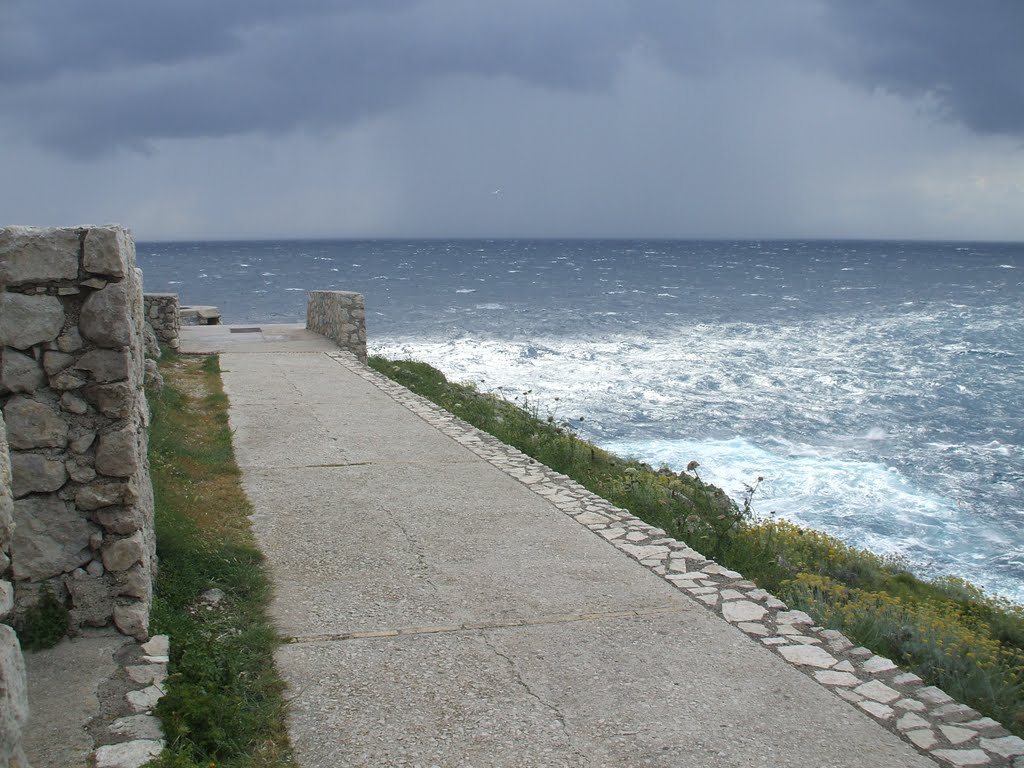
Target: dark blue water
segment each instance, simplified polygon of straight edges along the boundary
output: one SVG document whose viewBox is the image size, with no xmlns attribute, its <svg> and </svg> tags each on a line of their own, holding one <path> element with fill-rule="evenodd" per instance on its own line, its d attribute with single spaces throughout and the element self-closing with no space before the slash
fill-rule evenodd
<svg viewBox="0 0 1024 768">
<path fill-rule="evenodd" d="M 696 458 L 706 477 L 737 494 L 758 474 L 767 477 L 754 506 L 833 533 L 857 545 L 904 556 L 925 573 L 958 575 L 1024 602 L 1024 244 L 794 241 L 329 241 L 138 244 L 147 291 L 177 291 L 184 303 L 215 304 L 231 323 L 301 322 L 307 289 L 357 290 L 366 296 L 370 346 L 380 352 L 426 359 L 456 377 L 513 395 L 524 391 L 558 417 L 585 416 L 586 435 L 610 448 L 678 468 Z"/>
</svg>

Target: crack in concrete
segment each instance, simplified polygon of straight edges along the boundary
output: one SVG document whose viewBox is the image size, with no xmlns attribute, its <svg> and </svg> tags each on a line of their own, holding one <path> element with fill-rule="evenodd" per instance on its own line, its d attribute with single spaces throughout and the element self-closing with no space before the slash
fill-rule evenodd
<svg viewBox="0 0 1024 768">
<path fill-rule="evenodd" d="M 416 539 L 409 531 L 394 512 L 387 508 L 377 505 L 376 510 L 390 517 L 396 528 L 400 531 L 407 541 L 409 549 L 416 559 L 416 565 L 415 570 L 423 581 L 429 585 L 435 594 L 439 594 L 439 589 L 429 576 L 429 567 L 426 557 Z"/>
<path fill-rule="evenodd" d="M 484 632 L 480 636 L 484 645 L 496 656 L 504 660 L 508 666 L 516 683 L 532 698 L 553 714 L 566 738 L 568 745 L 587 767 L 591 764 L 589 758 L 575 745 L 564 715 L 557 706 L 545 700 L 533 690 L 523 677 L 519 669 L 512 658 L 498 649 Z"/>
<path fill-rule="evenodd" d="M 642 608 L 617 611 L 607 611 L 572 614 L 556 614 L 536 617 L 512 619 L 501 621 L 469 622 L 458 624 L 395 628 L 322 634 L 303 635 L 283 637 L 283 641 L 291 644 L 304 643 L 333 642 L 364 639 L 391 638 L 413 635 L 434 634 L 445 634 L 461 632 L 519 628 L 533 626 L 571 623 L 589 621 L 602 621 L 616 619 L 629 619 L 682 613 L 693 609 L 693 606 L 681 606 Z"/>
</svg>

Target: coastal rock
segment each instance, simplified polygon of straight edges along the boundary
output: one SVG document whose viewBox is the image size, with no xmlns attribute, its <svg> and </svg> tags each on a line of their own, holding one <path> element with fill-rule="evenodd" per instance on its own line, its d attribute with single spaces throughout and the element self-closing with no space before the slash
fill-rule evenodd
<svg viewBox="0 0 1024 768">
<path fill-rule="evenodd" d="M 70 572 L 91 561 L 90 537 L 97 528 L 79 516 L 76 510 L 55 495 L 43 496 L 32 496 L 16 501 L 14 507 L 14 519 L 16 526 L 11 547 L 13 569 L 17 578 L 38 581 Z"/>
<path fill-rule="evenodd" d="M 100 290 L 95 292 L 87 298 L 82 307 L 79 325 L 82 336 L 101 347 L 118 349 L 127 347 L 131 340 L 131 327 L 125 320 L 129 315 L 129 300 L 124 283 L 113 283 Z"/>
<path fill-rule="evenodd" d="M 10 448 L 21 450 L 50 447 L 64 447 L 67 443 L 68 425 L 55 410 L 46 405 L 23 396 L 17 396 L 8 401 L 3 410 L 6 422 Z"/>
<path fill-rule="evenodd" d="M 76 369 L 88 371 L 93 381 L 99 383 L 122 381 L 128 378 L 130 358 L 126 350 L 97 349 L 87 353 L 81 357 L 75 365 Z"/>
<path fill-rule="evenodd" d="M 9 766 L 28 765 L 21 750 L 22 734 L 29 717 L 26 673 L 23 658 L 18 639 L 13 629 L 4 625 L 0 625 L 0 765 Z"/>
<path fill-rule="evenodd" d="M 135 431 L 128 429 L 124 429 L 100 435 L 95 457 L 95 470 L 101 474 L 113 477 L 130 477 L 137 471 L 139 458 Z"/>
<path fill-rule="evenodd" d="M 16 498 L 37 492 L 51 492 L 61 489 L 68 477 L 64 462 L 56 459 L 51 459 L 38 454 L 16 452 L 10 457 L 13 479 L 13 491 Z"/>
<path fill-rule="evenodd" d="M 89 229 L 84 240 L 82 265 L 86 271 L 119 280 L 125 276 L 126 265 L 125 254 L 133 247 L 131 237 L 124 228 L 117 226 L 102 226 Z"/>
<path fill-rule="evenodd" d="M 5 292 L 0 294 L 0 345 L 8 346 L 23 350 L 39 343 L 53 341 L 61 331 L 65 320 L 64 310 L 59 300 L 55 297 L 43 295 L 33 296 Z"/>
<path fill-rule="evenodd" d="M 37 390 L 45 383 L 46 379 L 44 372 L 35 358 L 17 351 L 12 348 L 5 348 L 2 354 L 2 363 L 0 363 L 0 383 L 9 390 L 16 393 L 31 393 Z"/>
<path fill-rule="evenodd" d="M 106 571 L 124 571 L 142 560 L 144 555 L 144 547 L 142 537 L 139 531 L 126 538 L 108 541 L 104 544 L 102 552 L 102 561 Z"/>
<path fill-rule="evenodd" d="M 18 286 L 23 284 L 62 280 L 72 280 L 78 277 L 79 236 L 76 230 L 51 230 L 32 227 L 10 226 L 0 229 L 0 284 Z"/>
<path fill-rule="evenodd" d="M 53 376 L 67 368 L 74 363 L 75 359 L 73 355 L 59 351 L 53 350 L 47 350 L 43 356 L 43 366 L 48 376 Z"/>
<path fill-rule="evenodd" d="M 82 393 L 86 401 L 107 417 L 118 419 L 127 418 L 130 414 L 132 400 L 131 391 L 125 382 L 108 384 L 96 384 L 87 386 L 82 389 Z"/>
</svg>

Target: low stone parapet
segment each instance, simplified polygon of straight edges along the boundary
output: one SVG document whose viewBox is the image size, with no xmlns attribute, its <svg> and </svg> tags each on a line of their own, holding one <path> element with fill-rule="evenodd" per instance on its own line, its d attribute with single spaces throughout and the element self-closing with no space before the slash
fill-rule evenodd
<svg viewBox="0 0 1024 768">
<path fill-rule="evenodd" d="M 179 299 L 177 294 L 167 293 L 144 293 L 144 310 L 147 323 L 153 331 L 158 343 L 173 350 L 178 350 L 180 345 L 179 337 L 180 331 Z"/>
<path fill-rule="evenodd" d="M 28 764 L 23 752 L 23 742 L 22 733 L 28 718 L 28 695 L 24 660 L 15 630 L 5 623 L 14 606 L 14 595 L 10 569 L 10 547 L 14 528 L 13 521 L 13 511 L 12 480 L 5 424 L 0 414 L 0 766 Z"/>
<path fill-rule="evenodd" d="M 148 406 L 143 388 L 145 320 L 141 279 L 136 268 L 134 243 L 128 230 L 117 226 L 44 229 L 18 226 L 0 229 L 0 398 L 10 450 L 15 528 L 10 547 L 16 615 L 49 588 L 70 611 L 70 632 L 113 624 L 123 633 L 142 639 L 147 638 L 155 557 L 152 492 L 147 457 Z"/>
<path fill-rule="evenodd" d="M 310 291 L 308 297 L 306 328 L 334 341 L 342 349 L 352 353 L 364 364 L 367 360 L 365 310 L 363 294 L 341 291 Z"/>
</svg>

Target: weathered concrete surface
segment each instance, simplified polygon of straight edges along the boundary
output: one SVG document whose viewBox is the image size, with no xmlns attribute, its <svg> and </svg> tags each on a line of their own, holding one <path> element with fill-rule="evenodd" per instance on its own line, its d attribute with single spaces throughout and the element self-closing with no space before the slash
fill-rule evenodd
<svg viewBox="0 0 1024 768">
<path fill-rule="evenodd" d="M 238 352 L 264 352 L 277 350 L 295 352 L 338 350 L 337 344 L 316 333 L 308 330 L 302 324 L 255 324 L 243 325 L 182 326 L 179 333 L 181 353 L 189 354 L 208 354 L 227 351 Z M 240 331 L 257 327 L 259 331 Z"/>
<path fill-rule="evenodd" d="M 87 765 L 94 746 L 93 738 L 86 730 L 86 724 L 100 713 L 101 705 L 97 690 L 118 670 L 114 655 L 129 639 L 122 635 L 109 635 L 65 640 L 52 649 L 24 654 L 28 673 L 30 717 L 25 734 L 25 750 L 33 768 L 64 768 Z"/>
<path fill-rule="evenodd" d="M 568 517 L 527 488 L 474 455 L 325 354 L 261 353 L 255 342 L 221 357 L 239 465 L 255 510 L 254 525 L 276 580 L 274 614 L 283 631 L 298 641 L 282 648 L 277 657 L 294 696 L 290 728 L 300 763 L 308 768 L 357 765 L 566 766 L 934 766 L 897 737 Z M 353 632 L 377 632 L 377 637 L 351 638 Z"/>
</svg>

